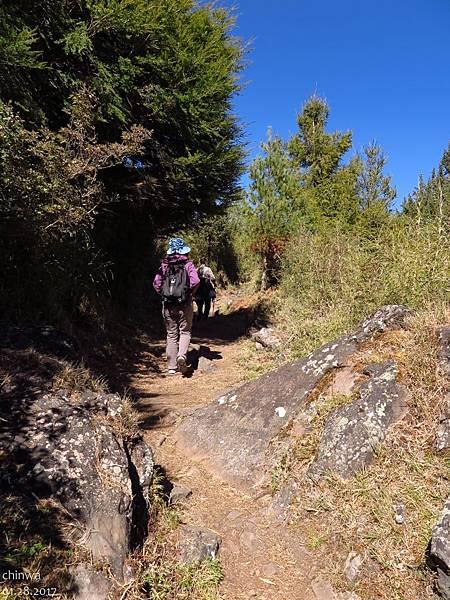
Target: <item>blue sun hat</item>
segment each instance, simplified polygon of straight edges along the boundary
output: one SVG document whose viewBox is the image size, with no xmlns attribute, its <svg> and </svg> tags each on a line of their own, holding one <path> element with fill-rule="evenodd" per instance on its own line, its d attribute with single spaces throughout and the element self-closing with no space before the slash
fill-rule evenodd
<svg viewBox="0 0 450 600">
<path fill-rule="evenodd" d="M 169 240 L 167 255 L 178 254 L 183 255 L 187 254 L 192 250 L 189 246 L 185 244 L 184 240 L 181 238 L 173 238 Z"/>
</svg>

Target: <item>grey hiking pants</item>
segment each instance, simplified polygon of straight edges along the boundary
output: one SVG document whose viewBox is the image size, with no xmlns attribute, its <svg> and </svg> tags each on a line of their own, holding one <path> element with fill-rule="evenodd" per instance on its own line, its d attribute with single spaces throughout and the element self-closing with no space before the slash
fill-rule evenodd
<svg viewBox="0 0 450 600">
<path fill-rule="evenodd" d="M 176 361 L 178 356 L 182 356 L 186 357 L 188 350 L 191 338 L 193 315 L 193 308 L 192 299 L 185 304 L 172 306 L 165 305 L 163 309 L 163 313 L 167 334 L 166 355 L 169 369 L 176 369 L 177 365 Z"/>
</svg>

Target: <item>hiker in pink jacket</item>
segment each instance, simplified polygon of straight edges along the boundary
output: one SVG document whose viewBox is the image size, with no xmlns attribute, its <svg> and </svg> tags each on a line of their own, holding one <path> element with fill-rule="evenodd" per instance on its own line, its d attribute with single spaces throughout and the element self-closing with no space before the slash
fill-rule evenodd
<svg viewBox="0 0 450 600">
<path fill-rule="evenodd" d="M 188 256 L 190 249 L 181 238 L 174 238 L 169 241 L 167 253 L 153 281 L 154 289 L 161 295 L 163 303 L 163 313 L 167 334 L 166 354 L 169 374 L 176 374 L 178 370 L 184 373 L 187 366 L 186 357 L 191 337 L 193 314 L 193 295 L 200 282 L 196 269 Z"/>
</svg>

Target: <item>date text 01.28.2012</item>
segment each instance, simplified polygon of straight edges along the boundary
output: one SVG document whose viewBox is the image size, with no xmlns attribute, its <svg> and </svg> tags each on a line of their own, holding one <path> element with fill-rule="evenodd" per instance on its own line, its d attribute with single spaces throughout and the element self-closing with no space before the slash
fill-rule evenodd
<svg viewBox="0 0 450 600">
<path fill-rule="evenodd" d="M 42 597 L 40 598 L 49 597 L 54 597 L 58 596 L 57 589 L 52 587 L 43 587 L 29 586 L 25 585 L 23 586 L 0 586 L 0 599 L 23 597 Z"/>
</svg>

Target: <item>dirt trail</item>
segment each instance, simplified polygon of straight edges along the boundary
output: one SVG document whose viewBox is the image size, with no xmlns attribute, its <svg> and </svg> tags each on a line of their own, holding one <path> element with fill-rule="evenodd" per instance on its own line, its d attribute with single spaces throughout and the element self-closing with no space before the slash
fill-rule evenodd
<svg viewBox="0 0 450 600">
<path fill-rule="evenodd" d="M 173 437 L 175 425 L 186 412 L 211 402 L 218 394 L 244 380 L 245 366 L 238 360 L 242 348 L 242 336 L 249 321 L 249 310 L 240 303 L 231 314 L 215 316 L 206 322 L 196 323 L 192 343 L 199 346 L 198 354 L 212 360 L 215 366 L 214 372 L 204 373 L 194 369 L 191 377 L 169 376 L 164 373 L 165 365 L 163 354 L 164 344 L 162 340 L 149 349 L 148 361 L 145 354 L 131 385 L 133 394 L 139 398 L 137 406 L 146 438 L 154 450 L 156 463 L 164 468 L 170 480 L 187 486 L 194 492 L 183 505 L 181 513 L 183 522 L 211 529 L 218 533 L 222 541 L 219 557 L 226 576 L 220 590 L 226 600 L 234 600 L 256 598 L 263 600 L 312 600 L 316 597 L 307 583 L 312 579 L 311 567 L 313 560 L 297 535 L 285 527 L 271 521 L 267 512 L 269 495 L 256 500 L 237 491 L 207 471 L 205 467 L 179 452 Z M 155 353 L 157 366 L 155 370 Z"/>
</svg>

